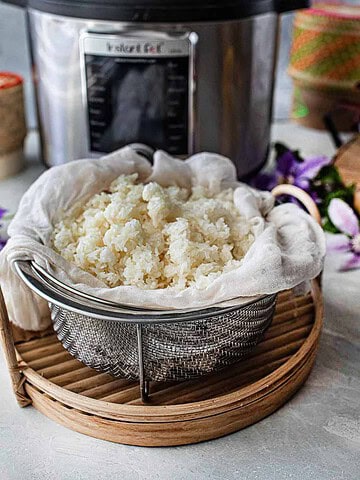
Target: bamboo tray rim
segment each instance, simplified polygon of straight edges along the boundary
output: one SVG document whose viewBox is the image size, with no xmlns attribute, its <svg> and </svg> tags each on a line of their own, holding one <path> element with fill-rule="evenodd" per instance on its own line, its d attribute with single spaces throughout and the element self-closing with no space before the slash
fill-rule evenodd
<svg viewBox="0 0 360 480">
<path fill-rule="evenodd" d="M 310 332 L 298 351 L 294 354 L 282 365 L 269 374 L 257 381 L 236 391 L 201 401 L 174 405 L 135 405 L 117 404 L 100 400 L 89 398 L 77 393 L 72 392 L 47 380 L 21 360 L 21 356 L 18 352 L 19 366 L 27 382 L 60 403 L 74 409 L 108 419 L 119 420 L 128 423 L 151 423 L 180 422 L 210 417 L 241 408 L 245 408 L 260 399 L 270 394 L 291 380 L 291 377 L 304 368 L 310 360 L 314 360 L 316 353 L 316 349 L 323 321 L 323 303 L 319 280 L 315 278 L 312 282 L 311 294 L 314 302 L 314 323 Z"/>
</svg>

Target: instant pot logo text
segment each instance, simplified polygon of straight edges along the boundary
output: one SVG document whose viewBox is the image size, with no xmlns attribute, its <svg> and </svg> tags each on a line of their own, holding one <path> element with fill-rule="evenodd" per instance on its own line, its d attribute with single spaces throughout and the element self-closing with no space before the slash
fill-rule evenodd
<svg viewBox="0 0 360 480">
<path fill-rule="evenodd" d="M 112 43 L 108 41 L 107 44 L 107 50 L 109 53 L 130 54 L 150 54 L 148 55 L 154 54 L 158 54 L 162 53 L 163 42 L 158 42 L 136 43 L 131 44 L 129 43 Z"/>
</svg>

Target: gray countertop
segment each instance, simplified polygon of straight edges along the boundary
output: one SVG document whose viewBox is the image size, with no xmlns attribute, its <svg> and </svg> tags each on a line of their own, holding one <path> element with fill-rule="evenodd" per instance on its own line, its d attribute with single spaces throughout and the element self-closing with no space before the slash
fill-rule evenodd
<svg viewBox="0 0 360 480">
<path fill-rule="evenodd" d="M 147 479 L 175 480 L 212 479 L 251 479 L 280 480 L 284 479 L 321 480 L 360 480 L 360 270 L 340 274 L 335 270 L 339 258 L 332 256 L 326 260 L 323 282 L 323 290 L 325 302 L 325 323 L 316 364 L 305 386 L 285 406 L 269 417 L 246 429 L 220 439 L 191 446 L 171 448 L 142 448 L 114 444 L 84 436 L 57 425 L 31 407 L 20 409 L 17 405 L 11 390 L 9 378 L 2 354 L 0 360 L 0 480 L 79 480 L 106 479 L 110 478 L 126 480 Z M 15 177 L 0 182 L 0 205 L 14 211 L 22 194 L 43 169 L 37 159 L 36 135 L 30 135 L 27 144 L 28 167 Z M 302 149 L 305 154 L 335 153 L 327 135 L 289 124 L 274 125 L 273 138 Z"/>
</svg>

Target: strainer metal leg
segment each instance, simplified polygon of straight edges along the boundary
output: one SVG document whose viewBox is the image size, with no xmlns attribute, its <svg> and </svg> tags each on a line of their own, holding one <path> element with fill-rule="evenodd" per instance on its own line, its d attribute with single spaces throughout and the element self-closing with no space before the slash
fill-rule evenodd
<svg viewBox="0 0 360 480">
<path fill-rule="evenodd" d="M 138 354 L 139 372 L 140 390 L 141 398 L 143 402 L 149 402 L 149 381 L 146 379 L 144 362 L 143 353 L 142 324 L 137 324 L 137 334 Z"/>
</svg>

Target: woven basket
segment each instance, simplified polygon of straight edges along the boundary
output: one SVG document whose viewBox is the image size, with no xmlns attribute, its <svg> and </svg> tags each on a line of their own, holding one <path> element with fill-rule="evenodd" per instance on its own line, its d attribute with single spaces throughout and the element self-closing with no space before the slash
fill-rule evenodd
<svg viewBox="0 0 360 480">
<path fill-rule="evenodd" d="M 292 118 L 299 123 L 308 127 L 320 129 L 328 129 L 329 117 L 339 131 L 357 131 L 360 106 L 360 78 L 359 74 L 360 56 L 360 6 L 340 5 L 328 5 L 324 4 L 296 13 L 294 23 L 294 31 L 288 72 L 293 79 L 294 89 L 292 112 Z"/>
</svg>

